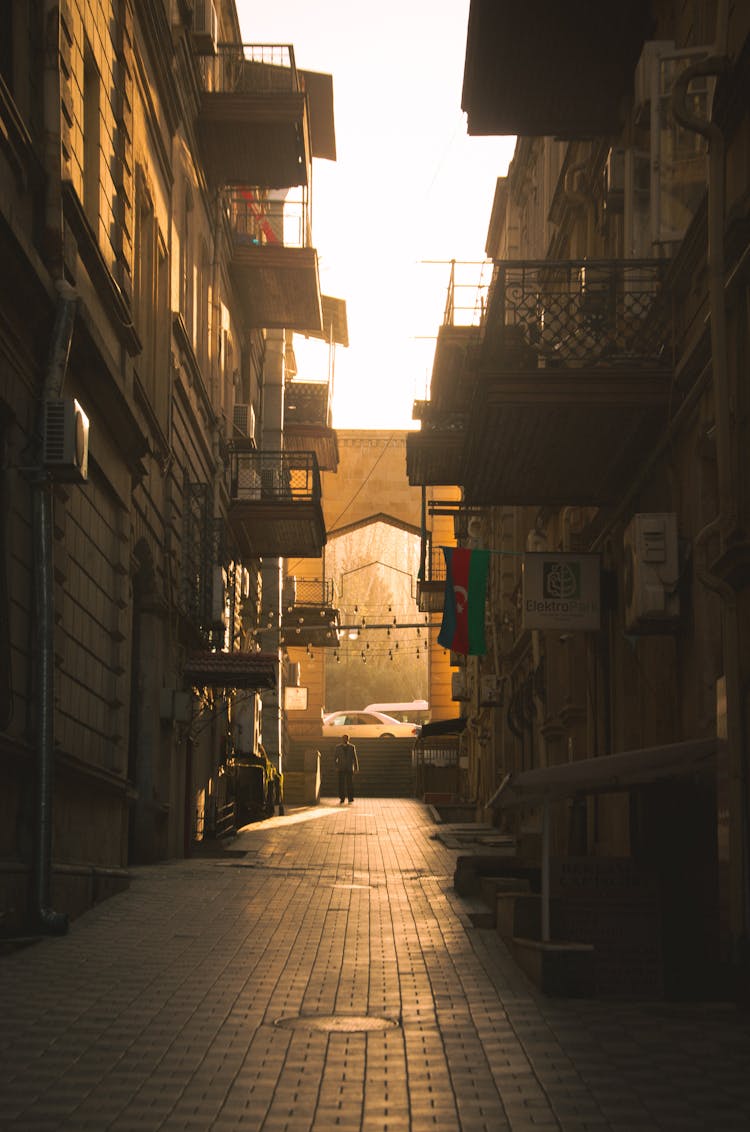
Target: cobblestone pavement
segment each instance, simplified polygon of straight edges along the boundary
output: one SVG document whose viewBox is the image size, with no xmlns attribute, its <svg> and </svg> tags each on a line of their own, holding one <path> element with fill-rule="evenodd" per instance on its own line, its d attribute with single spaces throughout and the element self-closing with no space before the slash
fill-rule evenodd
<svg viewBox="0 0 750 1132">
<path fill-rule="evenodd" d="M 389 1132 L 439 1130 L 498 1132 L 503 1129 L 632 1130 L 750 1129 L 750 1020 L 729 1006 L 607 1003 L 543 998 L 517 969 L 493 932 L 471 927 L 468 904 L 452 891 L 455 852 L 438 840 L 429 810 L 415 801 L 362 799 L 349 808 L 328 803 L 267 821 L 240 834 L 233 848 L 245 854 L 178 861 L 136 870 L 131 888 L 74 922 L 67 937 L 47 940 L 0 958 L 0 1127 L 4 1130 L 221 1130 Z"/>
</svg>

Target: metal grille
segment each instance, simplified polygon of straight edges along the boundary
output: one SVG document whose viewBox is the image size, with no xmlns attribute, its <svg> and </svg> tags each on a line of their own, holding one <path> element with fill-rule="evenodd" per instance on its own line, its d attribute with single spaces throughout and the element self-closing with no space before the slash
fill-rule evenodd
<svg viewBox="0 0 750 1132">
<path fill-rule="evenodd" d="M 212 578 L 210 568 L 212 543 L 211 502 L 209 485 L 204 483 L 187 483 L 185 490 L 185 511 L 183 545 L 182 605 L 188 619 L 199 629 L 205 624 L 207 611 L 210 607 Z"/>
<path fill-rule="evenodd" d="M 672 362 L 671 309 L 662 286 L 666 261 L 544 261 L 502 262 L 497 264 L 487 314 L 483 355 L 483 364 L 498 363 L 516 368 L 611 366 L 632 362 L 660 365 Z"/>
<path fill-rule="evenodd" d="M 320 501 L 320 477 L 315 453 L 304 452 L 246 451 L 233 449 L 230 454 L 232 498 L 238 500 L 256 500 L 281 503 L 315 501 Z"/>
<path fill-rule="evenodd" d="M 262 94 L 301 90 L 301 85 L 292 45 L 219 44 L 216 55 L 201 61 L 206 89 L 219 93 Z"/>
</svg>

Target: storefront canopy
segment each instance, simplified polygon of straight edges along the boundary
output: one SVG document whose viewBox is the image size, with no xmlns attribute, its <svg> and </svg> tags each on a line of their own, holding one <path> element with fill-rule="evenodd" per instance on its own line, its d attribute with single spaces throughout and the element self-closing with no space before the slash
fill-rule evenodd
<svg viewBox="0 0 750 1132">
<path fill-rule="evenodd" d="M 496 809 L 525 805 L 532 805 L 578 795 L 615 792 L 665 779 L 694 774 L 715 767 L 716 754 L 725 747 L 725 740 L 711 738 L 623 752 L 507 775 L 488 804 Z"/>
<path fill-rule="evenodd" d="M 257 691 L 276 687 L 278 660 L 274 654 L 258 652 L 221 652 L 202 651 L 193 653 L 188 657 L 184 667 L 184 678 L 195 687 L 240 689 Z"/>
</svg>

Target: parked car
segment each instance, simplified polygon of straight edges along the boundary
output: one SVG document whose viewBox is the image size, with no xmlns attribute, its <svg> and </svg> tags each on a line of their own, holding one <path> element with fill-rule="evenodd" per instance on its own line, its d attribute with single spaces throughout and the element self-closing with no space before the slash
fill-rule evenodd
<svg viewBox="0 0 750 1132">
<path fill-rule="evenodd" d="M 347 733 L 353 741 L 359 738 L 416 738 L 420 732 L 420 726 L 413 723 L 404 723 L 384 713 L 373 711 L 349 711 L 343 710 L 327 714 L 323 717 L 322 730 L 324 737 L 335 738 Z"/>
</svg>

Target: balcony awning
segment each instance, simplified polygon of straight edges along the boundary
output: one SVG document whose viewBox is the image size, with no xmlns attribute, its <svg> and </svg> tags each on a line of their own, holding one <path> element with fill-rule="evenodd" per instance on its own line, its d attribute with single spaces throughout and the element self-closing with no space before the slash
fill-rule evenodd
<svg viewBox="0 0 750 1132">
<path fill-rule="evenodd" d="M 336 151 L 333 85 L 332 75 L 323 73 L 301 70 L 300 73 L 304 88 L 308 96 L 310 123 L 311 148 L 313 157 L 336 161 Z"/>
<path fill-rule="evenodd" d="M 184 678 L 196 687 L 244 689 L 256 691 L 276 687 L 277 681 L 278 658 L 274 654 L 257 652 L 251 653 L 238 651 L 229 653 L 205 650 L 192 653 L 188 656 L 183 670 Z"/>
<path fill-rule="evenodd" d="M 724 740 L 715 737 L 707 739 L 682 741 L 678 743 L 623 752 L 507 775 L 488 804 L 497 809 L 539 804 L 580 795 L 617 792 L 667 779 L 694 774 L 715 768 L 717 754 L 727 746 Z"/>
<path fill-rule="evenodd" d="M 653 29 L 648 0 L 631 0 L 627 5 L 615 0 L 539 0 L 533 5 L 520 5 L 510 0 L 471 0 L 468 24 L 462 102 L 469 135 L 519 135 L 573 138 L 617 134 L 621 128 L 624 104 L 632 88 L 632 74 L 643 44 Z"/>
</svg>

